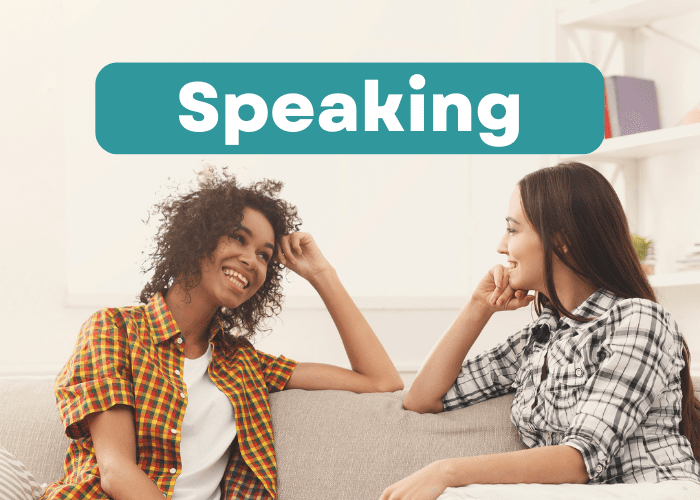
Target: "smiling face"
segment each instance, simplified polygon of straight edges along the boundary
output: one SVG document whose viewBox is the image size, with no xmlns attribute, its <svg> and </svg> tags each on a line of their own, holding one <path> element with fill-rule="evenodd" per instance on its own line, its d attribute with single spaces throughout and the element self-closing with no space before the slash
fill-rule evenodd
<svg viewBox="0 0 700 500">
<path fill-rule="evenodd" d="M 522 206 L 519 188 L 516 188 L 511 197 L 508 211 L 506 232 L 496 248 L 498 252 L 505 255 L 510 265 L 509 282 L 512 287 L 517 290 L 534 290 L 545 294 L 544 261 L 544 250 L 542 242 L 538 234 L 527 218 Z"/>
<path fill-rule="evenodd" d="M 200 265 L 201 279 L 198 287 L 213 307 L 223 306 L 229 309 L 234 309 L 252 297 L 265 281 L 269 262 L 273 258 L 275 237 L 271 224 L 263 214 L 251 208 L 245 208 L 239 229 L 231 234 L 220 237 L 216 248 L 208 258 L 203 258 Z"/>
</svg>

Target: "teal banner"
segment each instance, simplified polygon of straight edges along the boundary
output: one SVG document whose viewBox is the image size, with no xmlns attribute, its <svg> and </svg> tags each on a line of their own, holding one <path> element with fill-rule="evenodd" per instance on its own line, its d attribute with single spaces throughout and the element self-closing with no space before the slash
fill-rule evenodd
<svg viewBox="0 0 700 500">
<path fill-rule="evenodd" d="M 114 63 L 103 68 L 96 78 L 96 138 L 103 149 L 114 154 L 582 154 L 594 151 L 604 139 L 604 80 L 598 69 L 586 63 Z"/>
</svg>

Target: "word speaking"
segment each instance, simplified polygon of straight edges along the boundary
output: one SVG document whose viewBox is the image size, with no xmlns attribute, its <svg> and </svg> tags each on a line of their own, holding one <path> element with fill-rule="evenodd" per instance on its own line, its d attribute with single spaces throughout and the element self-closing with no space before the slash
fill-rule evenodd
<svg viewBox="0 0 700 500">
<path fill-rule="evenodd" d="M 511 145 L 519 135 L 519 94 L 506 95 L 491 93 L 480 99 L 477 109 L 477 116 L 482 126 L 492 131 L 504 131 L 498 135 L 491 132 L 483 132 L 478 135 L 484 143 L 493 147 L 503 147 Z M 237 146 L 241 142 L 240 132 L 252 133 L 258 131 L 267 123 L 269 112 L 267 103 L 261 96 L 251 93 L 224 95 L 225 144 Z M 203 118 L 197 119 L 191 114 L 178 115 L 181 125 L 188 131 L 201 133 L 210 131 L 217 125 L 219 118 L 217 108 L 209 102 L 197 98 L 198 93 L 205 99 L 217 99 L 217 90 L 207 82 L 193 81 L 184 85 L 179 92 L 180 104 L 189 111 L 201 114 Z M 364 132 L 378 132 L 380 119 L 389 132 L 404 132 L 404 126 L 396 116 L 403 98 L 403 94 L 389 94 L 383 104 L 379 104 L 379 80 L 364 80 Z M 272 106 L 272 118 L 276 126 L 283 131 L 293 133 L 304 131 L 311 125 L 315 116 L 314 106 L 308 98 L 298 93 L 288 93 L 277 98 Z M 324 109 L 318 116 L 318 125 L 326 132 L 357 132 L 357 104 L 350 95 L 332 92 L 321 100 L 320 107 Z M 452 93 L 447 95 L 435 93 L 432 97 L 432 132 L 447 131 L 448 110 L 452 105 L 457 112 L 456 125 L 458 131 L 470 132 L 472 128 L 472 108 L 470 100 L 462 93 Z M 410 118 L 409 131 L 414 132 L 425 132 L 425 96 L 421 94 L 410 94 Z M 413 90 L 421 90 L 425 85 L 425 77 L 415 73 L 408 81 Z M 246 106 L 252 107 L 253 116 L 245 120 L 241 115 L 241 109 Z M 503 106 L 505 112 L 502 117 L 495 117 L 492 112 L 497 105 Z"/>
</svg>

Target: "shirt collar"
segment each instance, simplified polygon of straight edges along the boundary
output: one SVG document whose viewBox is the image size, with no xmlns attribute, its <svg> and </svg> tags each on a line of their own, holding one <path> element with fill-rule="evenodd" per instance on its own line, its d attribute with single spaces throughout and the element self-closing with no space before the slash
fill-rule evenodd
<svg viewBox="0 0 700 500">
<path fill-rule="evenodd" d="M 224 343 L 222 336 L 226 334 L 223 328 L 222 322 L 218 315 L 216 315 L 211 322 L 209 329 L 209 342 L 212 344 Z"/>
<path fill-rule="evenodd" d="M 578 316 L 585 318 L 597 318 L 613 307 L 615 303 L 621 299 L 612 293 L 604 289 L 599 288 L 572 311 L 572 314 Z M 561 319 L 553 309 L 548 306 L 543 309 L 542 313 L 533 325 L 531 330 L 538 331 L 545 325 L 553 332 L 565 325 L 570 327 L 575 330 L 590 325 L 590 322 L 584 322 L 564 316 Z"/>
<path fill-rule="evenodd" d="M 591 295 L 572 311 L 572 315 L 594 319 L 600 316 L 613 307 L 615 303 L 622 299 L 608 291 L 600 288 Z M 590 325 L 590 322 L 583 322 L 567 317 L 563 317 L 561 322 L 567 324 L 573 328 Z"/>
<path fill-rule="evenodd" d="M 165 302 L 163 295 L 159 292 L 154 295 L 146 306 L 147 313 L 151 328 L 151 337 L 156 344 L 160 343 L 180 334 L 180 331 Z"/>
<path fill-rule="evenodd" d="M 151 337 L 156 344 L 163 342 L 181 334 L 180 330 L 165 302 L 163 295 L 159 292 L 153 296 L 146 307 L 148 316 L 151 326 Z M 217 348 L 221 345 L 229 347 L 222 337 L 225 334 L 222 323 L 219 317 L 215 316 L 209 328 L 209 342 Z"/>
</svg>

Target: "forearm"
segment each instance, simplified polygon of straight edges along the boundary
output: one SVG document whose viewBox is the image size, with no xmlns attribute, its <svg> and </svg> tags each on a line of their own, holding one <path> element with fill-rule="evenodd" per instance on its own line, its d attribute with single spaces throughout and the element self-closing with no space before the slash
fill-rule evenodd
<svg viewBox="0 0 700 500">
<path fill-rule="evenodd" d="M 445 459 L 435 464 L 440 473 L 446 487 L 456 487 L 471 484 L 504 484 L 527 483 L 553 484 L 576 483 L 582 484 L 589 480 L 583 459 L 579 451 L 566 445 L 557 445 L 529 449 L 513 452 L 464 458 Z"/>
<path fill-rule="evenodd" d="M 102 489 L 114 500 L 163 500 L 165 497 L 158 487 L 148 475 L 135 463 L 126 461 L 122 461 L 105 467 L 100 466 L 101 480 Z"/>
<path fill-rule="evenodd" d="M 449 487 L 459 487 L 475 484 L 510 484 L 529 483 L 550 484 L 583 483 L 589 481 L 581 454 L 575 449 L 565 445 L 557 445 L 505 453 L 464 458 L 452 458 L 435 462 L 385 489 L 379 500 L 410 499 L 436 499 Z"/>
<path fill-rule="evenodd" d="M 102 489 L 114 500 L 161 500 L 165 497 L 152 479 L 137 465 L 137 450 L 133 409 L 124 405 L 116 405 L 105 411 L 88 415 L 87 421 L 92 439 L 100 475 Z"/>
<path fill-rule="evenodd" d="M 309 278 L 309 281 L 319 294 L 332 318 L 340 335 L 353 371 L 366 376 L 376 391 L 393 391 L 403 389 L 403 383 L 395 367 L 384 348 L 367 321 L 342 284 L 335 270 L 330 267 Z"/>
<path fill-rule="evenodd" d="M 422 413 L 442 411 L 442 397 L 454 382 L 458 375 L 462 364 L 468 352 L 490 318 L 493 313 L 486 308 L 481 306 L 476 300 L 472 299 L 464 306 L 459 315 L 433 348 L 420 369 L 403 403 L 406 409 Z"/>
</svg>

